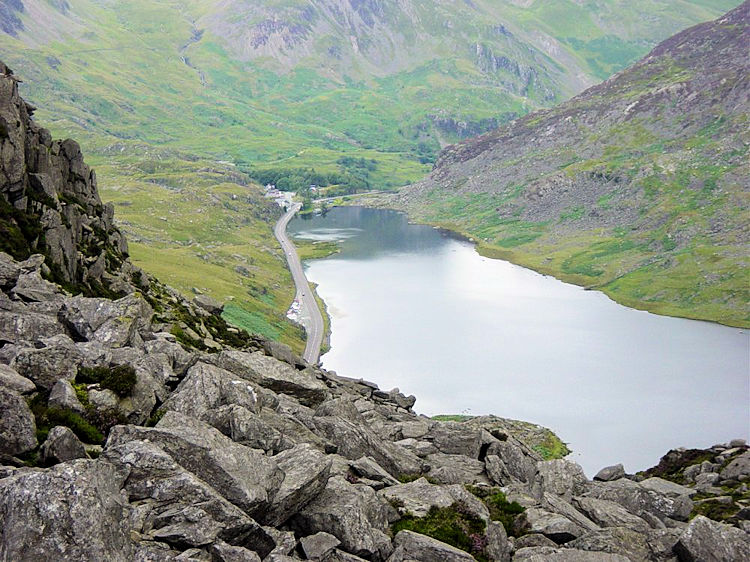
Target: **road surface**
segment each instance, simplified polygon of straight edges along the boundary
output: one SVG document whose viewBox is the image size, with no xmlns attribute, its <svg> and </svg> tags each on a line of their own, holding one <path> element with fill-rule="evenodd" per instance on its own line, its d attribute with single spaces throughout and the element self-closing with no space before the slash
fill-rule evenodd
<svg viewBox="0 0 750 562">
<path fill-rule="evenodd" d="M 324 325 L 322 316 L 305 275 L 299 257 L 293 244 L 287 236 L 286 229 L 289 222 L 301 207 L 301 203 L 293 203 L 289 210 L 279 219 L 274 228 L 274 234 L 279 241 L 286 257 L 296 288 L 296 298 L 300 304 L 300 321 L 307 333 L 307 341 L 303 357 L 309 364 L 317 364 L 324 334 Z"/>
</svg>

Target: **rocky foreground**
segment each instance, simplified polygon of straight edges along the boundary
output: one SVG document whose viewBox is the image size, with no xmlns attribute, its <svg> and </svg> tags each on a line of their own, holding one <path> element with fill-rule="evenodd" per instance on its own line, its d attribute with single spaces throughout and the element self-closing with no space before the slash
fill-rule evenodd
<svg viewBox="0 0 750 562">
<path fill-rule="evenodd" d="M 648 475 L 626 475 L 621 467 L 609 467 L 589 482 L 579 465 L 563 459 L 544 460 L 528 426 L 494 417 L 476 418 L 462 423 L 438 422 L 413 413 L 415 399 L 308 365 L 285 347 L 227 326 L 220 316 L 222 305 L 200 296 L 190 303 L 129 263 L 126 242 L 112 222 L 112 208 L 101 204 L 94 179 L 74 141 L 52 141 L 49 133 L 34 124 L 9 69 L 0 64 L 0 231 L 0 385 L 0 560 L 192 561 L 443 561 L 480 560 L 503 561 L 750 560 L 750 452 L 743 441 L 699 451 L 672 450 Z"/>
<path fill-rule="evenodd" d="M 748 488 L 750 452 L 743 441 L 705 451 L 672 451 L 654 471 L 668 478 L 625 475 L 621 467 L 609 467 L 589 482 L 578 465 L 565 459 L 543 460 L 515 424 L 496 417 L 476 418 L 462 423 L 434 421 L 412 412 L 415 398 L 307 365 L 285 348 L 266 341 L 265 348 L 239 350 L 226 345 L 212 353 L 190 349 L 157 321 L 150 303 L 136 292 L 118 300 L 67 295 L 41 277 L 42 256 L 20 262 L 0 253 L 0 317 L 5 334 L 0 356 L 0 445 L 3 466 L 0 470 L 0 560 L 128 560 L 283 561 L 304 559 L 333 561 L 588 560 L 741 560 L 750 558 Z M 187 310 L 206 324 L 208 303 L 183 303 Z M 715 522 L 697 513 L 720 516 L 731 524 Z"/>
</svg>

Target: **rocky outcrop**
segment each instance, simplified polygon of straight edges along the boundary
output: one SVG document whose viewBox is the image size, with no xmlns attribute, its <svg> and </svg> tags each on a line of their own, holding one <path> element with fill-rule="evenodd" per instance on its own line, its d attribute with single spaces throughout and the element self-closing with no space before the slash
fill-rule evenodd
<svg viewBox="0 0 750 562">
<path fill-rule="evenodd" d="M 131 289 L 127 282 L 144 275 L 127 261 L 128 250 L 125 238 L 113 223 L 114 208 L 111 204 L 103 205 L 98 192 L 96 175 L 84 162 L 79 145 L 73 140 L 53 140 L 49 132 L 39 126 L 31 119 L 34 109 L 19 96 L 17 81 L 8 67 L 0 62 L 0 151 L 2 157 L 0 226 L 3 232 L 0 248 L 17 259 L 25 259 L 34 253 L 44 254 L 46 267 L 42 272 L 44 277 L 76 288 L 90 295 L 121 294 Z M 32 288 L 24 281 L 18 284 L 17 294 L 29 300 L 37 300 L 43 286 L 37 277 Z"/>
</svg>

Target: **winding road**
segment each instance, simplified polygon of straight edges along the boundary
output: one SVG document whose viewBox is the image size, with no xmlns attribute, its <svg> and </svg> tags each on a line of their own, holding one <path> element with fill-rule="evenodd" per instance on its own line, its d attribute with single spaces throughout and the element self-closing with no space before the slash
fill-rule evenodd
<svg viewBox="0 0 750 562">
<path fill-rule="evenodd" d="M 288 237 L 286 231 L 287 226 L 292 217 L 301 209 L 301 203 L 293 203 L 290 209 L 279 219 L 274 228 L 274 233 L 281 245 L 286 257 L 296 288 L 296 298 L 300 304 L 300 321 L 306 330 L 307 336 L 306 347 L 302 358 L 310 364 L 317 364 L 319 359 L 321 345 L 324 334 L 324 325 L 322 315 L 311 290 L 295 247 Z"/>
</svg>

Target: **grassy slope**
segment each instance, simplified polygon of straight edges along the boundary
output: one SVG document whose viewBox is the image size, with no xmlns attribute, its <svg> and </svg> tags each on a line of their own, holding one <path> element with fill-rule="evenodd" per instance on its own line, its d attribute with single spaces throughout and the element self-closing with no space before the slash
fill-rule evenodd
<svg viewBox="0 0 750 562">
<path fill-rule="evenodd" d="M 135 262 L 185 292 L 195 286 L 219 298 L 236 297 L 226 317 L 247 327 L 301 348 L 301 334 L 282 317 L 292 295 L 290 277 L 276 252 L 267 215 L 258 212 L 257 193 L 244 185 L 236 169 L 314 167 L 321 171 L 337 171 L 341 154 L 375 159 L 378 164 L 371 178 L 378 187 L 398 187 L 422 177 L 430 168 L 418 158 L 438 150 L 438 134 L 425 124 L 426 115 L 442 111 L 455 118 L 470 120 L 524 113 L 545 103 L 534 90 L 525 98 L 497 86 L 497 80 L 514 81 L 512 76 L 482 74 L 465 53 L 443 53 L 438 60 L 422 62 L 399 74 L 365 80 L 329 79 L 314 70 L 327 62 L 320 50 L 295 71 L 278 76 L 265 65 L 237 61 L 220 39 L 207 32 L 200 41 L 185 48 L 194 32 L 194 22 L 212 11 L 214 2 L 203 0 L 161 2 L 69 0 L 74 17 L 32 21 L 24 16 L 28 33 L 21 40 L 0 34 L 0 56 L 24 80 L 23 95 L 40 107 L 36 118 L 57 136 L 77 138 L 98 174 L 104 198 L 117 203 L 117 215 L 134 241 L 131 248 Z M 484 12 L 458 31 L 469 37 L 499 20 L 506 21 L 523 36 L 532 26 L 559 40 L 565 51 L 595 78 L 622 67 L 676 28 L 711 17 L 735 2 L 706 3 L 695 0 L 680 2 L 681 10 L 664 14 L 661 3 L 656 4 L 659 14 L 647 26 L 640 23 L 639 8 L 607 1 L 602 22 L 581 19 L 577 2 L 563 2 L 552 13 L 543 1 L 527 9 L 487 2 L 479 3 Z M 563 92 L 565 87 L 545 74 L 563 68 L 549 57 L 541 71 L 544 83 Z M 616 39 L 607 39 L 614 32 L 613 13 L 623 11 L 629 27 Z M 442 33 L 443 20 L 434 17 L 432 32 Z M 234 270 L 238 265 L 251 272 L 249 277 Z M 606 42 L 612 40 L 620 46 L 613 52 Z M 443 132 L 443 142 L 458 138 Z M 188 56 L 190 67 L 180 57 Z"/>
<path fill-rule="evenodd" d="M 750 173 L 748 162 L 748 114 L 734 107 L 724 108 L 721 100 L 732 99 L 732 92 L 743 91 L 742 77 L 723 53 L 716 65 L 729 65 L 716 71 L 700 67 L 680 66 L 668 55 L 626 72 L 611 85 L 576 99 L 550 112 L 529 116 L 515 133 L 536 138 L 555 127 L 555 139 L 544 148 L 502 153 L 502 148 L 464 164 L 445 184 L 429 183 L 415 198 L 402 197 L 396 207 L 406 207 L 415 218 L 466 233 L 478 239 L 482 254 L 507 259 L 577 284 L 601 290 L 623 304 L 664 314 L 716 321 L 732 326 L 750 327 L 748 275 L 750 264 L 746 250 L 746 211 L 750 203 L 746 179 Z M 540 185 L 552 192 L 540 200 L 534 194 Z M 466 187 L 468 176 L 483 186 L 473 191 Z M 588 183 L 591 188 L 577 195 L 563 195 Z M 592 128 L 585 115 L 594 115 L 598 127 Z M 713 57 L 710 46 L 701 56 Z M 578 119 L 580 135 L 573 134 Z"/>
</svg>

